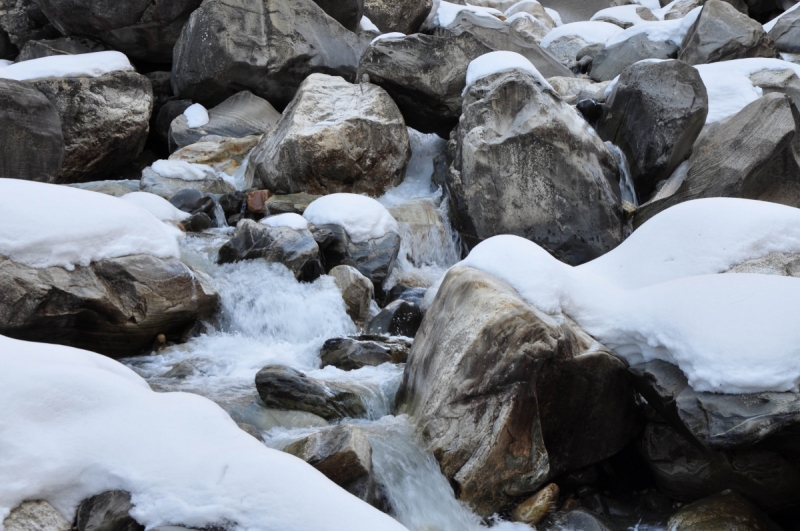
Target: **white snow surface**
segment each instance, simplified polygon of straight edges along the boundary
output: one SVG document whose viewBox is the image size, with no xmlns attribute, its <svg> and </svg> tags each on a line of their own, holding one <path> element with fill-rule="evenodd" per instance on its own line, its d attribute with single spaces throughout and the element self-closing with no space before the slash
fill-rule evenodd
<svg viewBox="0 0 800 531">
<path fill-rule="evenodd" d="M 466 86 L 468 87 L 478 79 L 498 73 L 514 69 L 522 70 L 529 73 L 543 86 L 552 90 L 552 87 L 529 60 L 520 54 L 508 51 L 495 51 L 483 55 L 471 61 L 468 67 L 466 77 Z"/>
<path fill-rule="evenodd" d="M 57 55 L 24 61 L 7 66 L 0 69 L 0 78 L 12 79 L 19 81 L 54 77 L 61 78 L 97 77 L 116 71 L 132 71 L 133 69 L 128 59 L 124 54 L 114 51 L 105 51 L 76 55 Z"/>
<path fill-rule="evenodd" d="M 140 207 L 149 212 L 158 219 L 162 221 L 183 221 L 191 215 L 178 209 L 167 200 L 157 195 L 147 192 L 137 191 L 121 196 L 119 199 Z"/>
<path fill-rule="evenodd" d="M 800 331 L 796 301 L 800 295 L 800 279 L 770 275 L 720 274 L 736 264 L 774 252 L 800 252 L 800 210 L 776 204 L 739 199 L 717 198 L 692 201 L 670 208 L 647 222 L 619 247 L 592 262 L 574 268 L 558 261 L 537 245 L 517 236 L 498 236 L 480 243 L 460 265 L 479 268 L 511 284 L 526 300 L 546 313 L 567 315 L 598 340 L 634 364 L 657 358 L 680 366 L 694 390 L 727 393 L 750 393 L 764 391 L 798 391 L 800 382 Z"/>
<path fill-rule="evenodd" d="M 2 59 L 4 60 L 0 60 L 0 68 L 3 68 L 8 66 L 14 64 L 14 61 L 8 60 Z M 4 77 L 2 76 L 0 75 L 0 77 Z"/>
<path fill-rule="evenodd" d="M 324 196 L 312 202 L 304 212 L 303 217 L 311 223 L 315 225 L 333 224 L 342 226 L 354 242 L 362 242 L 381 237 L 391 232 L 399 233 L 399 227 L 396 221 L 385 207 L 379 201 L 363 195 L 343 193 L 337 193 Z"/>
<path fill-rule="evenodd" d="M 611 18 L 622 22 L 629 23 L 634 25 L 647 22 L 636 11 L 643 6 L 636 4 L 628 4 L 630 5 L 617 6 L 603 9 L 595 13 L 590 20 L 594 21 L 600 18 Z"/>
<path fill-rule="evenodd" d="M 624 31 L 617 25 L 606 22 L 596 21 L 580 21 L 561 25 L 555 28 L 548 33 L 541 42 L 540 46 L 545 48 L 561 37 L 571 36 L 575 36 L 580 38 L 589 44 L 606 43 Z"/>
<path fill-rule="evenodd" d="M 271 227 L 286 227 L 295 230 L 304 230 L 308 229 L 308 221 L 301 215 L 294 213 L 287 213 L 268 217 L 260 220 L 261 224 Z"/>
<path fill-rule="evenodd" d="M 160 221 L 147 210 L 116 197 L 71 187 L 12 179 L 0 179 L 0 254 L 20 263 L 36 268 L 59 266 L 71 271 L 76 266 L 85 266 L 95 261 L 137 254 L 146 254 L 162 258 L 179 258 L 178 240 L 182 237 L 181 231 Z"/>
<path fill-rule="evenodd" d="M 406 34 L 399 32 L 390 32 L 388 33 L 382 34 L 374 38 L 369 44 L 373 44 L 381 40 L 388 39 L 402 38 L 406 37 Z"/>
<path fill-rule="evenodd" d="M 366 16 L 362 16 L 362 17 L 359 23 L 359 30 L 367 32 L 375 32 L 380 33 L 380 29 Z"/>
<path fill-rule="evenodd" d="M 563 22 L 559 12 L 554 9 L 545 7 L 546 8 L 544 8 L 547 14 L 552 18 L 556 25 L 556 27 L 559 27 L 563 25 Z"/>
<path fill-rule="evenodd" d="M 135 372 L 103 356 L 66 347 L 23 342 L 0 336 L 0 403 L 4 404 L 0 422 L 0 520 L 24 500 L 45 499 L 70 521 L 80 500 L 117 488 L 132 493 L 132 517 L 149 528 L 175 523 L 198 528 L 210 525 L 233 524 L 242 530 L 299 531 L 322 529 L 329 531 L 403 531 L 404 526 L 343 490 L 306 463 L 286 453 L 270 449 L 240 429 L 220 407 L 207 399 L 191 393 L 155 393 Z"/>
<path fill-rule="evenodd" d="M 183 113 L 187 120 L 187 126 L 190 128 L 197 128 L 206 125 L 210 120 L 207 109 L 203 105 L 196 103 L 188 107 Z"/>
<path fill-rule="evenodd" d="M 439 4 L 436 14 L 433 21 L 435 26 L 446 28 L 455 21 L 455 19 L 461 11 L 469 11 L 480 16 L 487 16 L 492 17 L 496 15 L 504 15 L 501 11 L 493 8 L 477 6 L 455 4 L 442 0 Z"/>
<path fill-rule="evenodd" d="M 201 164 L 195 164 L 180 160 L 170 160 L 162 159 L 154 162 L 150 168 L 161 177 L 173 179 L 179 179 L 187 181 L 198 181 L 208 179 L 214 179 L 217 175 L 215 171 L 209 166 Z"/>
<path fill-rule="evenodd" d="M 766 32 L 770 32 L 781 18 L 788 13 L 793 11 L 799 7 L 800 7 L 800 1 L 785 11 L 780 15 L 771 20 L 762 26 Z"/>
<path fill-rule="evenodd" d="M 684 18 L 664 21 L 646 21 L 635 25 L 621 32 L 606 42 L 606 46 L 612 46 L 623 42 L 640 34 L 645 34 L 650 41 L 655 42 L 671 42 L 680 47 L 683 39 L 699 16 L 702 7 L 698 7 L 687 13 Z"/>
</svg>

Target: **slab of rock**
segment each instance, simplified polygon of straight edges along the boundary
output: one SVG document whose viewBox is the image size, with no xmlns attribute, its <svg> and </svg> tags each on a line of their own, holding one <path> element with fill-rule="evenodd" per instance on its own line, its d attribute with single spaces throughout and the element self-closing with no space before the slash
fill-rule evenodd
<svg viewBox="0 0 800 531">
<path fill-rule="evenodd" d="M 204 137 L 210 135 L 226 138 L 241 138 L 253 135 L 261 135 L 271 130 L 278 122 L 281 116 L 268 101 L 255 95 L 249 91 L 245 90 L 235 94 L 216 106 L 208 110 L 209 122 L 205 125 L 194 128 L 189 128 L 187 117 L 182 113 L 176 116 L 170 125 L 169 132 L 170 152 L 200 141 Z"/>
<path fill-rule="evenodd" d="M 777 57 L 778 53 L 774 42 L 763 29 L 762 25 L 736 10 L 732 5 L 721 0 L 707 0 L 697 20 L 683 39 L 679 55 L 679 59 L 693 65 L 744 58 L 761 57 Z"/>
<path fill-rule="evenodd" d="M 640 33 L 621 42 L 607 46 L 594 56 L 590 73 L 590 77 L 596 81 L 605 81 L 612 80 L 633 64 L 646 59 L 667 59 L 676 58 L 680 46 L 670 41 L 651 41 L 646 33 Z"/>
<path fill-rule="evenodd" d="M 379 289 L 394 267 L 400 248 L 400 236 L 393 232 L 388 233 L 381 237 L 361 242 L 352 241 L 344 228 L 338 225 L 319 225 L 311 229 L 322 253 L 325 267 L 329 271 L 339 265 L 347 265 L 355 268 L 366 277 Z"/>
<path fill-rule="evenodd" d="M 779 93 L 770 93 L 751 103 L 737 114 L 725 120 L 707 126 L 695 143 L 691 158 L 681 166 L 650 201 L 639 207 L 634 218 L 634 226 L 638 227 L 648 219 L 669 207 L 688 200 L 710 197 L 734 197 L 763 200 L 800 207 L 800 170 L 793 154 L 792 144 L 796 134 L 796 121 L 790 97 Z"/>
<path fill-rule="evenodd" d="M 61 184 L 108 179 L 113 172 L 133 163 L 141 152 L 148 137 L 150 117 L 153 105 L 153 95 L 149 78 L 134 72 L 116 72 L 93 78 L 45 78 L 25 82 L 40 91 L 53 105 L 60 115 L 62 132 L 65 145 L 65 154 L 60 173 L 55 182 Z"/>
<path fill-rule="evenodd" d="M 265 137 L 252 153 L 247 175 L 253 175 L 253 184 L 279 194 L 304 192 L 323 195 L 338 192 L 365 193 L 372 196 L 381 196 L 388 187 L 400 184 L 406 165 L 411 155 L 407 130 L 401 113 L 386 91 L 375 85 L 367 83 L 352 84 L 339 77 L 313 73 L 301 85 L 295 98 L 285 111 L 274 131 Z"/>
<path fill-rule="evenodd" d="M 59 32 L 53 26 L 36 3 L 30 0 L 0 0 L 0 30 L 6 33 L 11 44 L 15 48 L 15 52 L 21 50 L 29 40 L 46 39 L 56 38 L 60 36 Z"/>
<path fill-rule="evenodd" d="M 317 199 L 321 196 L 301 192 L 297 194 L 273 195 L 267 200 L 266 207 L 272 215 L 287 213 L 296 213 L 302 215 L 308 205 Z"/>
<path fill-rule="evenodd" d="M 287 227 L 270 227 L 245 218 L 238 223 L 234 236 L 219 249 L 218 263 L 230 263 L 244 260 L 263 259 L 269 262 L 282 264 L 292 271 L 298 280 L 310 282 L 322 275 L 324 271 L 320 259 L 319 247 L 308 229 L 298 230 Z"/>
<path fill-rule="evenodd" d="M 367 329 L 367 333 L 378 335 L 383 334 L 387 334 L 391 336 L 400 336 L 412 338 L 416 335 L 422 320 L 422 314 L 417 304 L 405 300 L 399 299 L 389 304 L 369 322 Z"/>
<path fill-rule="evenodd" d="M 602 138 L 615 144 L 625 154 L 636 190 L 641 198 L 649 198 L 657 183 L 670 177 L 679 164 L 691 155 L 691 150 L 705 123 L 708 112 L 708 96 L 705 86 L 696 69 L 681 61 L 652 62 L 634 64 L 622 73 L 603 109 L 603 115 L 596 128 Z"/>
<path fill-rule="evenodd" d="M 23 340 L 60 344 L 97 352 L 115 358 L 120 358 L 139 354 L 151 347 L 159 334 L 164 334 L 167 340 L 180 341 L 182 334 L 199 320 L 210 317 L 217 308 L 218 297 L 206 277 L 174 259 L 161 259 L 146 255 L 133 255 L 96 262 L 87 267 L 77 267 L 71 272 L 59 267 L 35 269 L 0 256 L 0 267 L 4 273 L 0 278 L 0 334 Z"/>
<path fill-rule="evenodd" d="M 19 506 L 12 510 L 2 523 L 5 531 L 71 531 L 72 527 L 69 522 L 48 503 L 39 499 L 38 501 L 28 501 L 24 502 Z"/>
<path fill-rule="evenodd" d="M 671 531 L 781 531 L 781 527 L 771 521 L 767 515 L 746 498 L 733 491 L 725 491 L 698 501 L 684 507 L 669 519 L 667 526 Z"/>
<path fill-rule="evenodd" d="M 329 421 L 349 417 L 356 418 L 362 416 L 367 412 L 363 402 L 357 394 L 342 384 L 321 381 L 308 377 L 303 373 L 292 368 L 276 365 L 268 365 L 260 370 L 255 377 L 255 382 L 258 393 L 265 405 L 276 409 L 305 411 L 319 416 Z"/>
<path fill-rule="evenodd" d="M 383 336 L 361 335 L 363 336 L 336 338 L 330 339 L 325 342 L 320 352 L 321 368 L 331 365 L 345 371 L 354 370 L 367 366 L 377 366 L 387 363 L 406 363 L 411 345 L 409 340 L 401 338 L 387 338 Z"/>
<path fill-rule="evenodd" d="M 800 11 L 794 10 L 782 16 L 769 32 L 769 36 L 774 42 L 777 48 L 780 52 L 791 53 L 800 53 Z"/>
<path fill-rule="evenodd" d="M 428 447 L 460 498 L 480 514 L 488 515 L 525 499 L 558 475 L 596 463 L 622 449 L 637 431 L 638 409 L 625 362 L 593 340 L 569 320 L 546 315 L 525 302 L 513 288 L 493 276 L 475 269 L 456 266 L 447 273 L 414 341 L 398 396 L 399 413 L 407 413 L 420 428 Z"/>
<path fill-rule="evenodd" d="M 213 105 L 246 88 L 279 108 L 285 107 L 292 99 L 301 82 L 312 73 L 321 72 L 353 79 L 363 47 L 359 37 L 339 24 L 311 0 L 208 0 L 192 14 L 175 48 L 173 67 L 173 84 L 180 97 Z"/>
<path fill-rule="evenodd" d="M 17 62 L 58 55 L 73 55 L 98 52 L 110 49 L 104 44 L 85 37 L 61 37 L 55 39 L 35 40 L 31 40 L 26 43 L 15 60 Z"/>
<path fill-rule="evenodd" d="M 209 166 L 214 170 L 232 176 L 241 168 L 248 154 L 257 144 L 261 137 L 253 135 L 240 138 L 230 138 L 206 137 L 201 141 L 189 145 L 176 151 L 169 156 L 169 160 L 182 160 L 194 164 L 201 164 Z"/>
<path fill-rule="evenodd" d="M 433 0 L 364 0 L 364 14 L 384 33 L 397 32 L 407 34 L 418 33 L 423 23 L 430 13 L 433 6 Z"/>
<path fill-rule="evenodd" d="M 196 165 L 193 170 L 201 172 L 202 177 L 198 179 L 193 177 L 188 179 L 181 178 L 180 175 L 171 174 L 163 175 L 159 173 L 151 165 L 143 170 L 140 185 L 140 190 L 158 195 L 168 200 L 180 191 L 188 189 L 198 190 L 205 194 L 225 194 L 235 191 L 233 185 L 226 181 L 215 171 L 210 166 Z"/>
<path fill-rule="evenodd" d="M 115 490 L 91 497 L 81 502 L 76 513 L 75 524 L 76 531 L 143 531 L 144 527 L 137 522 L 128 513 L 133 507 L 131 500 L 131 496 L 127 491 Z"/>
<path fill-rule="evenodd" d="M 354 267 L 346 265 L 340 265 L 331 269 L 328 274 L 333 277 L 336 284 L 342 294 L 347 310 L 348 315 L 357 323 L 364 323 L 369 317 L 371 304 L 374 298 L 374 287 L 371 281 Z"/>
<path fill-rule="evenodd" d="M 532 240 L 562 260 L 573 265 L 585 262 L 603 254 L 618 245 L 622 237 L 618 192 L 618 169 L 615 160 L 600 138 L 575 109 L 567 104 L 556 94 L 540 85 L 531 74 L 517 69 L 481 78 L 469 87 L 464 98 L 464 111 L 457 130 L 450 142 L 448 156 L 451 166 L 446 179 L 450 194 L 452 221 L 465 243 L 471 247 L 483 240 L 499 234 L 515 234 Z"/>
<path fill-rule="evenodd" d="M 0 177 L 49 182 L 55 182 L 60 172 L 65 150 L 60 116 L 56 108 L 41 92 L 25 83 L 6 79 L 0 79 Z"/>
</svg>

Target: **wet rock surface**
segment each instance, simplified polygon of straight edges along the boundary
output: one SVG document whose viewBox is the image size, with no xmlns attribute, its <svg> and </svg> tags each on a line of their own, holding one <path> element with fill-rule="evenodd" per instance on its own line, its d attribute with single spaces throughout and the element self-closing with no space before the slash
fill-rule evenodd
<svg viewBox="0 0 800 531">
<path fill-rule="evenodd" d="M 335 338 L 327 340 L 320 351 L 321 367 L 331 365 L 343 370 L 355 370 L 367 366 L 378 366 L 385 363 L 406 363 L 411 346 L 411 342 L 403 338 L 388 338 L 383 336 L 369 335 L 362 335 L 353 337 Z"/>
</svg>

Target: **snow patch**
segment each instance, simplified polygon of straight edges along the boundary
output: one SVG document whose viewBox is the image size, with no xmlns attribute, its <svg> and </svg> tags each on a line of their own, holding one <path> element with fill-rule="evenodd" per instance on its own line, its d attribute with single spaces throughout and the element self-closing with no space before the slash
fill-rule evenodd
<svg viewBox="0 0 800 531">
<path fill-rule="evenodd" d="M 607 41 L 605 46 L 612 46 L 623 42 L 636 36 L 643 34 L 652 42 L 671 42 L 678 46 L 680 46 L 685 36 L 696 21 L 703 7 L 697 7 L 688 13 L 684 18 L 665 21 L 657 21 L 643 22 L 633 26 L 623 31 Z"/>
<path fill-rule="evenodd" d="M 355 194 L 337 193 L 322 197 L 312 202 L 304 212 L 303 217 L 311 223 L 315 225 L 333 224 L 342 226 L 354 242 L 362 242 L 381 237 L 391 232 L 399 233 L 399 228 L 397 223 L 386 208 L 378 201 L 369 197 Z"/>
<path fill-rule="evenodd" d="M 561 17 L 559 12 L 554 9 L 545 7 L 545 12 L 552 18 L 555 23 L 556 27 L 560 27 L 560 26 L 564 25 Z"/>
<path fill-rule="evenodd" d="M 169 201 L 157 195 L 148 192 L 136 191 L 120 197 L 120 199 L 144 209 L 161 221 L 182 221 L 190 217 L 190 214 L 182 211 L 173 206 Z"/>
<path fill-rule="evenodd" d="M 183 113 L 187 120 L 187 126 L 190 128 L 197 128 L 206 125 L 210 120 L 207 109 L 203 105 L 196 103 L 187 108 Z"/>
<path fill-rule="evenodd" d="M 155 173 L 164 178 L 175 179 L 180 179 L 186 181 L 198 181 L 216 178 L 217 174 L 210 166 L 199 164 L 189 163 L 185 161 L 177 160 L 168 160 L 162 159 L 156 161 L 152 164 L 151 168 Z"/>
<path fill-rule="evenodd" d="M 294 213 L 286 213 L 261 219 L 259 223 L 271 227 L 286 227 L 295 230 L 308 230 L 308 221 L 301 215 Z"/>
<path fill-rule="evenodd" d="M 380 33 L 380 29 L 366 16 L 362 16 L 362 17 L 359 23 L 359 31 L 368 32 L 375 32 Z"/>
<path fill-rule="evenodd" d="M 533 76 L 540 85 L 553 91 L 552 87 L 529 60 L 520 54 L 514 52 L 504 51 L 495 51 L 483 55 L 471 61 L 468 67 L 466 77 L 466 86 L 468 87 L 478 79 L 498 73 L 510 70 L 517 69 L 527 72 Z"/>
<path fill-rule="evenodd" d="M 393 39 L 402 38 L 406 37 L 406 34 L 399 32 L 392 32 L 383 34 L 376 37 L 371 41 L 371 45 L 381 40 L 388 39 Z"/>
<path fill-rule="evenodd" d="M 614 24 L 598 21 L 583 21 L 564 24 L 559 26 L 550 31 L 541 42 L 540 46 L 546 48 L 556 40 L 562 37 L 574 36 L 584 40 L 587 44 L 606 43 L 624 31 L 623 29 Z"/>
<path fill-rule="evenodd" d="M 114 51 L 105 51 L 76 55 L 59 55 L 24 61 L 7 66 L 0 69 L 0 78 L 12 79 L 19 81 L 52 77 L 61 78 L 99 77 L 106 74 L 117 71 L 130 71 L 134 70 L 128 59 L 124 54 Z"/>
</svg>

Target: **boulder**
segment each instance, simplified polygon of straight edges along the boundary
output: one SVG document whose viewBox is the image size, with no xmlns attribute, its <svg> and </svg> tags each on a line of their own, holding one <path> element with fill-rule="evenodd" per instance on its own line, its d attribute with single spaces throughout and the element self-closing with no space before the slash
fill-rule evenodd
<svg viewBox="0 0 800 531">
<path fill-rule="evenodd" d="M 746 498 L 733 491 L 725 491 L 688 505 L 684 507 L 670 518 L 666 527 L 672 531 L 781 531 L 780 527 L 769 519 L 763 512 Z"/>
<path fill-rule="evenodd" d="M 367 332 L 375 335 L 386 334 L 390 336 L 400 336 L 412 338 L 416 335 L 422 320 L 422 314 L 417 304 L 401 299 L 393 302 L 389 304 L 368 323 Z"/>
<path fill-rule="evenodd" d="M 557 76 L 546 79 L 548 82 L 565 102 L 571 104 L 576 104 L 579 100 L 579 94 L 585 91 L 598 84 L 593 82 L 591 79 L 575 77 L 565 77 Z"/>
<path fill-rule="evenodd" d="M 721 0 L 708 0 L 703 7 L 697 20 L 683 39 L 679 55 L 679 59 L 693 65 L 744 58 L 761 57 L 777 57 L 778 53 L 774 42 L 763 29 L 762 25 L 736 10 L 732 5 Z"/>
<path fill-rule="evenodd" d="M 411 155 L 407 130 L 401 113 L 386 91 L 370 83 L 352 84 L 339 77 L 313 73 L 301 85 L 295 98 L 285 111 L 273 132 L 265 137 L 253 151 L 247 173 L 253 176 L 253 184 L 279 194 L 304 192 L 322 195 L 339 192 L 363 193 L 374 196 L 381 196 L 386 189 L 401 183 L 406 165 Z"/>
<path fill-rule="evenodd" d="M 688 200 L 709 197 L 734 197 L 763 200 L 800 207 L 800 170 L 793 154 L 792 143 L 796 135 L 796 121 L 790 97 L 779 93 L 770 93 L 751 103 L 734 116 L 706 127 L 696 141 L 690 159 L 681 165 L 650 201 L 639 207 L 634 218 L 634 226 L 638 227 L 648 219 L 671 206 Z"/>
<path fill-rule="evenodd" d="M 308 205 L 317 199 L 321 196 L 301 192 L 297 194 L 273 195 L 267 200 L 266 207 L 272 215 L 287 213 L 296 213 L 302 215 Z"/>
<path fill-rule="evenodd" d="M 603 254 L 618 245 L 622 237 L 619 209 L 617 164 L 599 136 L 588 126 L 579 113 L 548 88 L 539 84 L 534 76 L 520 70 L 510 70 L 482 78 L 471 85 L 465 94 L 462 117 L 450 143 L 448 156 L 451 166 L 446 179 L 450 195 L 453 225 L 470 248 L 485 239 L 498 234 L 514 234 L 530 239 L 545 248 L 561 260 L 571 264 L 580 264 Z"/>
<path fill-rule="evenodd" d="M 476 27 L 466 25 L 454 31 L 439 29 L 435 35 L 416 34 L 403 37 L 382 38 L 375 41 L 368 47 L 361 59 L 358 74 L 361 79 L 365 74 L 370 81 L 384 88 L 398 105 L 409 127 L 425 133 L 435 133 L 446 139 L 457 124 L 461 112 L 462 94 L 466 85 L 466 72 L 470 62 L 480 56 L 495 50 L 470 31 Z M 535 44 L 524 44 L 512 45 L 509 50 L 526 55 L 545 76 L 572 76 L 571 72 L 564 67 L 551 65 L 555 60 Z M 490 35 L 495 31 L 490 27 L 484 31 Z"/>
<path fill-rule="evenodd" d="M 302 459 L 321 472 L 329 479 L 363 501 L 372 502 L 375 495 L 375 482 L 373 477 L 372 448 L 370 443 L 362 430 L 352 425 L 340 425 L 315 433 L 291 444 L 282 450 Z"/>
<path fill-rule="evenodd" d="M 361 20 L 364 15 L 364 0 L 313 0 L 317 5 L 323 9 L 323 11 L 351 32 L 357 32 Z"/>
<path fill-rule="evenodd" d="M 240 138 L 226 138 L 216 137 L 212 140 L 209 136 L 203 140 L 180 149 L 170 155 L 168 160 L 181 160 L 189 163 L 206 165 L 218 172 L 233 176 L 241 169 L 249 153 L 258 143 L 261 137 L 253 135 Z"/>
<path fill-rule="evenodd" d="M 169 341 L 180 341 L 184 332 L 199 320 L 210 317 L 216 309 L 219 297 L 203 274 L 193 271 L 176 259 L 161 259 L 146 255 L 133 255 L 96 262 L 86 267 L 76 267 L 72 272 L 59 267 L 35 269 L 0 256 L 0 267 L 4 273 L 0 278 L 0 334 L 23 340 L 61 344 L 97 352 L 115 358 L 121 358 L 139 354 L 150 348 L 161 333 Z"/>
<path fill-rule="evenodd" d="M 363 47 L 359 37 L 339 24 L 311 0 L 207 0 L 192 14 L 175 47 L 173 66 L 173 86 L 180 97 L 213 105 L 246 88 L 281 109 L 290 102 L 302 81 L 312 73 L 321 72 L 353 79 Z"/>
<path fill-rule="evenodd" d="M 171 63 L 173 48 L 189 15 L 200 6 L 202 0 L 175 0 L 162 4 L 155 4 L 150 0 L 128 0 L 123 3 L 112 0 L 91 1 L 87 0 L 36 0 L 37 5 L 58 30 L 65 35 L 82 35 L 97 38 L 107 43 L 114 49 L 122 52 L 132 58 L 157 63 Z"/>
<path fill-rule="evenodd" d="M 98 52 L 110 49 L 102 43 L 83 37 L 61 37 L 56 39 L 34 40 L 29 40 L 21 50 L 15 61 L 19 62 L 51 56 L 58 55 L 73 55 Z"/>
<path fill-rule="evenodd" d="M 346 265 L 340 265 L 331 269 L 328 273 L 334 280 L 341 293 L 346 306 L 348 315 L 357 323 L 363 323 L 368 319 L 372 302 L 374 298 L 374 287 L 371 281 L 354 267 Z"/>
<path fill-rule="evenodd" d="M 29 0 L 0 0 L 0 31 L 5 32 L 10 43 L 16 51 L 21 50 L 29 40 L 48 39 L 56 38 L 60 35 L 40 9 L 36 2 Z"/>
<path fill-rule="evenodd" d="M 59 175 L 64 158 L 65 148 L 60 116 L 56 108 L 42 93 L 25 83 L 7 79 L 0 79 L 0 177 L 51 182 L 55 182 Z"/>
<path fill-rule="evenodd" d="M 307 229 L 297 230 L 287 227 L 269 227 L 248 219 L 243 219 L 237 225 L 235 235 L 219 249 L 218 263 L 230 263 L 244 260 L 263 259 L 269 262 L 282 264 L 292 271 L 298 280 L 311 282 L 324 273 L 317 244 L 312 235 Z"/>
<path fill-rule="evenodd" d="M 340 265 L 347 265 L 355 268 L 372 282 L 375 287 L 380 287 L 392 271 L 400 249 L 400 236 L 394 232 L 390 232 L 381 237 L 361 242 L 352 241 L 344 228 L 338 225 L 322 225 L 311 228 L 322 254 L 325 266 L 328 271 Z"/>
<path fill-rule="evenodd" d="M 558 503 L 560 491 L 558 485 L 553 483 L 547 486 L 516 507 L 512 513 L 512 520 L 535 526 L 545 519 Z"/>
<path fill-rule="evenodd" d="M 364 0 L 364 14 L 384 33 L 398 32 L 408 34 L 418 33 L 423 23 L 430 13 L 433 6 L 433 0 Z"/>
<path fill-rule="evenodd" d="M 165 166 L 155 164 L 143 170 L 140 182 L 140 189 L 160 196 L 169 199 L 182 190 L 189 189 L 198 190 L 206 194 L 223 194 L 235 191 L 234 187 L 209 166 L 196 164 L 191 164 L 184 161 L 167 161 L 177 163 Z"/>
<path fill-rule="evenodd" d="M 620 451 L 637 432 L 638 407 L 625 362 L 593 339 L 565 317 L 546 315 L 524 301 L 512 287 L 489 274 L 471 268 L 456 266 L 447 273 L 414 341 L 397 399 L 399 413 L 406 413 L 417 424 L 428 446 L 459 497 L 480 514 L 489 515 L 522 502 L 558 475 L 596 463 Z"/>
<path fill-rule="evenodd" d="M 651 41 L 646 33 L 639 33 L 623 41 L 609 45 L 594 56 L 590 73 L 590 77 L 596 81 L 605 81 L 612 80 L 633 64 L 646 59 L 668 59 L 675 58 L 679 50 L 679 46 L 671 41 Z"/>
<path fill-rule="evenodd" d="M 654 63 L 647 62 L 634 64 L 623 72 L 604 106 L 603 115 L 596 128 L 601 137 L 619 147 L 625 154 L 636 191 L 641 198 L 649 198 L 657 183 L 668 178 L 678 166 L 691 154 L 692 148 L 704 125 L 708 114 L 708 95 L 702 80 L 696 69 L 683 62 L 674 60 Z"/>
<path fill-rule="evenodd" d="M 210 217 L 214 215 L 215 207 L 216 204 L 213 197 L 194 189 L 185 189 L 180 191 L 170 198 L 169 202 L 178 209 L 189 214 L 196 214 L 202 212 Z"/>
<path fill-rule="evenodd" d="M 280 119 L 280 115 L 269 102 L 247 90 L 235 94 L 208 111 L 209 120 L 207 124 L 194 128 L 189 128 L 187 118 L 182 112 L 176 116 L 170 125 L 169 132 L 170 152 L 200 141 L 204 137 L 210 135 L 227 138 L 239 138 L 255 135 L 261 135 L 273 129 Z"/>
<path fill-rule="evenodd" d="M 276 365 L 268 365 L 260 370 L 255 377 L 256 388 L 264 404 L 268 407 L 284 410 L 297 410 L 315 414 L 329 421 L 349 417 L 355 418 L 365 415 L 366 411 L 365 405 L 359 396 L 343 384 L 325 382 L 308 377 L 303 373 L 292 368 Z"/>
<path fill-rule="evenodd" d="M 115 490 L 94 496 L 81 502 L 78 508 L 75 519 L 75 531 L 143 531 L 145 527 L 136 522 L 128 513 L 133 507 L 131 500 L 131 496 L 127 491 Z"/>
<path fill-rule="evenodd" d="M 364 336 L 336 338 L 330 339 L 325 342 L 320 352 L 321 368 L 331 365 L 345 371 L 354 370 L 367 366 L 377 366 L 387 363 L 406 363 L 411 344 L 409 340 L 401 338 L 388 338 L 381 336 L 362 335 Z"/>
<path fill-rule="evenodd" d="M 54 182 L 61 184 L 106 179 L 115 171 L 133 163 L 142 151 L 149 133 L 149 121 L 153 105 L 153 95 L 149 78 L 134 72 L 120 71 L 93 78 L 46 78 L 27 81 L 29 85 L 39 90 L 53 105 L 60 116 L 65 148 L 65 154 L 60 173 Z"/>
<path fill-rule="evenodd" d="M 572 34 L 574 35 L 564 35 L 557 38 L 548 43 L 545 49 L 561 62 L 565 65 L 569 65 L 577 60 L 577 56 L 580 51 L 594 45 L 591 45 L 585 40 L 581 36 Z M 599 48 L 602 49 L 602 43 Z"/>
<path fill-rule="evenodd" d="M 616 25 L 624 29 L 631 27 L 634 25 L 629 16 L 620 16 L 612 11 L 598 17 L 593 17 L 592 20 L 597 21 L 611 23 Z M 643 7 L 636 7 L 635 12 L 636 16 L 643 21 L 658 21 L 659 19 L 654 15 L 650 9 Z"/>
<path fill-rule="evenodd" d="M 690 12 L 697 7 L 701 7 L 705 4 L 706 0 L 680 0 L 680 1 L 673 3 L 670 8 L 664 16 L 664 20 L 669 20 L 682 19 Z M 748 7 L 744 0 L 723 0 L 734 7 L 738 11 L 746 15 L 748 14 Z"/>
<path fill-rule="evenodd" d="M 12 510 L 2 523 L 5 531 L 72 531 L 72 525 L 46 501 L 38 500 L 24 502 L 19 506 Z"/>
<path fill-rule="evenodd" d="M 169 132 L 172 122 L 179 116 L 183 114 L 186 109 L 192 105 L 191 100 L 180 100 L 174 99 L 165 103 L 158 111 L 155 122 L 155 133 L 159 141 L 168 146 L 169 142 Z"/>
<path fill-rule="evenodd" d="M 773 41 L 780 52 L 789 53 L 800 53 L 800 11 L 794 10 L 783 15 L 775 24 L 769 32 L 769 36 Z"/>
</svg>

